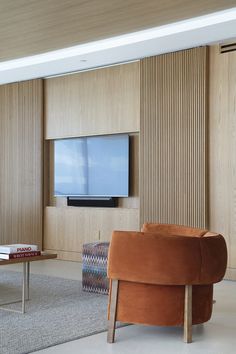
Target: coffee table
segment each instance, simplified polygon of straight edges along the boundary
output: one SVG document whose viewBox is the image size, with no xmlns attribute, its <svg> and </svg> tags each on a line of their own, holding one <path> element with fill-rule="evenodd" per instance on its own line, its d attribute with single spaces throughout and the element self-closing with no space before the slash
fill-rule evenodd
<svg viewBox="0 0 236 354">
<path fill-rule="evenodd" d="M 0 304 L 0 310 L 2 310 L 20 313 L 25 313 L 25 301 L 29 300 L 29 294 L 30 272 L 30 262 L 46 260 L 53 259 L 57 258 L 57 254 L 52 254 L 42 253 L 41 255 L 37 256 L 20 258 L 18 259 L 11 259 L 7 260 L 3 259 L 0 259 L 0 266 L 3 265 L 7 265 L 11 264 L 22 263 L 23 265 L 23 274 L 22 291 L 22 295 L 21 300 L 19 300 L 2 304 Z M 4 308 L 1 306 L 12 304 L 18 302 L 22 302 L 22 305 L 21 310 L 17 310 L 8 308 Z"/>
</svg>

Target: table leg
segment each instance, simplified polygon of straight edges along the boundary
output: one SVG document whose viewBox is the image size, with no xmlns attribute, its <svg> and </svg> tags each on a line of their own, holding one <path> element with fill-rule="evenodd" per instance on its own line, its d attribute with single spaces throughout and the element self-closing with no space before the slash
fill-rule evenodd
<svg viewBox="0 0 236 354">
<path fill-rule="evenodd" d="M 27 284 L 26 293 L 26 300 L 29 300 L 29 291 L 30 275 L 30 262 L 27 262 L 26 265 L 26 273 L 27 271 L 26 278 L 26 286 Z"/>
<path fill-rule="evenodd" d="M 26 264 L 27 263 L 23 262 L 23 276 L 22 291 L 22 311 L 20 312 L 25 313 L 25 301 L 26 285 L 27 281 L 26 277 L 27 279 L 26 272 Z"/>
</svg>

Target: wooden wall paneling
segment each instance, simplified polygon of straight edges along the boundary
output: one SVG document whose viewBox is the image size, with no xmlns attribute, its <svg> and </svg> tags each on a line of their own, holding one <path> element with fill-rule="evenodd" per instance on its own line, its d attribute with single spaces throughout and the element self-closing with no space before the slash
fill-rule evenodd
<svg viewBox="0 0 236 354">
<path fill-rule="evenodd" d="M 66 251 L 56 250 L 55 248 L 53 249 L 44 249 L 45 252 L 50 253 L 55 253 L 55 251 L 57 255 L 57 259 L 62 260 L 78 262 L 82 262 L 82 253 L 80 252 L 76 252 Z"/>
<path fill-rule="evenodd" d="M 97 135 L 139 131 L 140 111 L 140 66 L 139 62 L 130 63 L 69 75 L 46 79 L 45 82 L 45 138 L 50 139 L 91 135 Z"/>
<path fill-rule="evenodd" d="M 44 249 L 57 251 L 61 259 L 80 260 L 83 243 L 101 240 L 110 240 L 111 233 L 115 228 L 122 229 L 139 229 L 139 141 L 140 107 L 140 62 L 134 62 L 122 65 L 45 80 L 45 129 L 46 139 L 121 133 L 129 132 L 130 136 L 130 196 L 126 198 L 119 198 L 118 207 L 113 209 L 93 208 L 68 208 L 66 198 L 53 197 L 54 185 L 54 167 L 53 154 L 54 144 L 53 140 L 48 140 L 47 160 L 49 162 L 45 169 L 48 183 L 45 183 L 45 201 L 54 208 L 45 208 L 44 237 Z"/>
<path fill-rule="evenodd" d="M 45 232 L 44 247 L 47 250 L 59 251 L 59 258 L 71 260 L 81 260 L 82 244 L 84 243 L 99 241 L 110 241 L 112 231 L 116 229 L 121 230 L 139 230 L 139 209 L 111 208 L 98 208 L 64 207 L 48 207 L 45 209 L 44 228 Z"/>
<path fill-rule="evenodd" d="M 43 181 L 42 171 L 43 167 L 42 154 L 42 143 L 43 139 L 42 135 L 43 115 L 43 91 L 42 80 L 35 80 L 8 85 L 0 86 L 0 191 L 0 198 L 1 202 L 0 213 L 0 235 L 1 239 L 0 243 L 14 243 L 18 242 L 31 243 L 35 243 L 42 247 L 42 197 L 43 189 L 42 185 Z"/>
<path fill-rule="evenodd" d="M 83 243 L 97 241 L 99 237 L 98 236 L 98 230 L 96 226 L 96 218 L 94 222 L 92 219 L 92 215 L 89 208 L 78 208 L 80 209 L 71 207 L 61 208 L 47 207 L 45 211 L 44 249 L 54 249 L 64 251 L 77 252 L 81 252 Z"/>
<path fill-rule="evenodd" d="M 14 162 L 17 162 L 15 158 L 17 139 L 17 127 L 14 123 L 11 117 L 15 117 L 15 124 L 17 121 L 18 113 L 17 109 L 18 105 L 18 98 L 17 85 L 8 85 L 0 86 L 1 103 L 0 106 L 1 113 L 0 114 L 0 145 L 1 143 L 0 152 L 0 161 L 1 165 L 0 172 L 0 182 L 1 180 L 0 188 L 1 206 L 0 210 L 1 216 L 1 243 L 7 243 L 7 239 L 12 240 L 17 232 L 17 228 L 14 227 L 19 224 L 18 219 L 18 214 L 15 215 L 16 221 L 12 222 L 14 216 L 12 212 L 16 204 L 16 194 L 13 187 L 17 185 L 18 175 L 12 172 L 16 169 Z"/>
<path fill-rule="evenodd" d="M 208 60 L 206 46 L 148 58 L 141 61 L 141 106 L 140 141 L 140 222 L 163 222 L 190 225 L 198 227 L 207 227 L 207 212 L 206 143 L 207 105 Z"/>
<path fill-rule="evenodd" d="M 209 171 L 210 187 L 209 191 L 210 193 L 210 228 L 225 236 L 228 247 L 228 270 L 226 276 L 230 279 L 236 280 L 236 173 L 236 156 L 235 158 L 236 145 L 236 52 L 220 54 L 218 45 L 210 47 L 210 104 L 209 127 L 209 155 L 210 167 Z"/>
<path fill-rule="evenodd" d="M 228 100 L 229 108 L 230 130 L 230 140 L 227 141 L 230 142 L 229 155 L 228 153 L 229 164 L 228 164 L 230 171 L 229 183 L 230 189 L 229 199 L 230 203 L 230 216 L 231 214 L 230 222 L 230 231 L 229 235 L 230 239 L 230 267 L 236 269 L 236 157 L 234 152 L 236 152 L 236 52 L 232 53 L 228 53 L 229 57 L 228 70 L 229 86 L 228 90 L 229 94 Z"/>
<path fill-rule="evenodd" d="M 136 231 L 140 230 L 139 217 L 139 209 L 115 208 L 110 209 L 105 209 L 101 208 L 98 213 L 94 213 L 94 219 L 98 218 L 99 236 L 100 241 L 110 241 L 111 237 L 112 231 L 117 230 L 132 230 Z"/>
</svg>

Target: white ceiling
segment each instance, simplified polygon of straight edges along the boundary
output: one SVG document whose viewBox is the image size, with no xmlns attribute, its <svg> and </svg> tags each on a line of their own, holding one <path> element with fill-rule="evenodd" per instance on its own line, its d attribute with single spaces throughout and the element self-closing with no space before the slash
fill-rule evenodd
<svg viewBox="0 0 236 354">
<path fill-rule="evenodd" d="M 0 0 L 0 62 L 43 53 L 64 48 L 121 35 L 167 24 L 228 9 L 236 6 L 236 0 L 117 0 L 24 0 Z"/>
<path fill-rule="evenodd" d="M 91 69 L 103 66 L 115 64 L 160 54 L 184 49 L 226 40 L 236 37 L 236 6 L 235 8 L 211 14 L 154 28 L 111 38 L 46 53 L 24 58 L 2 62 L 0 64 L 0 84 L 51 76 L 71 72 Z"/>
</svg>

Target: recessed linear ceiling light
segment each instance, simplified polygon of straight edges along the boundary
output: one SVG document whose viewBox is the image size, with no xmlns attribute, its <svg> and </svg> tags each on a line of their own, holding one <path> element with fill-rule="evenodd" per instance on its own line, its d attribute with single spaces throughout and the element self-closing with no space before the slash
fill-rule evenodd
<svg viewBox="0 0 236 354">
<path fill-rule="evenodd" d="M 0 72 L 44 63 L 48 63 L 50 62 L 68 58 L 72 58 L 79 55 L 85 55 L 91 53 L 133 44 L 147 41 L 152 39 L 165 37 L 174 34 L 182 33 L 197 29 L 199 29 L 217 24 L 222 24 L 231 21 L 236 20 L 236 7 L 230 9 L 182 21 L 177 22 L 170 24 L 135 32 L 106 39 L 92 42 L 58 50 L 36 55 L 8 61 L 0 62 Z"/>
</svg>

